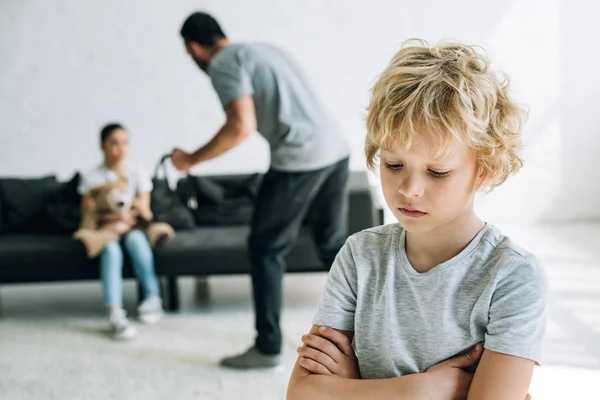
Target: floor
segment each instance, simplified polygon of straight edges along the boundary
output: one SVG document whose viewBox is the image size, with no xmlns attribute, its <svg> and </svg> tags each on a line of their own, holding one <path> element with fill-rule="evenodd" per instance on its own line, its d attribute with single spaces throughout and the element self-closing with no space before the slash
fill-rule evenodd
<svg viewBox="0 0 600 400">
<path fill-rule="evenodd" d="M 205 281 L 188 278 L 182 279 L 182 312 L 168 316 L 157 326 L 139 326 L 139 337 L 128 343 L 116 343 L 108 339 L 100 303 L 100 285 L 96 282 L 12 286 L 0 288 L 3 315 L 0 319 L 0 400 L 39 399 L 190 399 L 283 399 L 300 337 L 309 327 L 313 311 L 324 283 L 325 274 L 287 275 L 285 282 L 286 302 L 283 319 L 285 367 L 274 371 L 258 372 L 237 372 L 220 369 L 216 364 L 221 357 L 246 349 L 253 337 L 249 279 L 245 277 L 215 277 Z M 530 392 L 535 400 L 600 399 L 600 299 L 600 224 L 501 228 L 515 240 L 540 257 L 546 266 L 551 288 L 549 321 L 544 347 L 544 365 L 536 369 Z M 132 281 L 125 285 L 125 307 L 134 311 L 136 290 Z"/>
</svg>

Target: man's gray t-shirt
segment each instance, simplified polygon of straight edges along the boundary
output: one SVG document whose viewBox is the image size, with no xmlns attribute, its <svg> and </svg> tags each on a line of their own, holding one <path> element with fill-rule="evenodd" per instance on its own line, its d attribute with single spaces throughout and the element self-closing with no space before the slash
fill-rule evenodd
<svg viewBox="0 0 600 400">
<path fill-rule="evenodd" d="M 388 378 L 423 372 L 431 366 L 469 349 L 479 342 L 484 342 L 485 349 L 540 362 L 541 343 L 545 328 L 547 281 L 543 267 L 535 256 L 519 248 L 495 227 L 487 225 L 459 255 L 425 273 L 418 273 L 409 263 L 404 249 L 406 232 L 397 223 L 362 231 L 350 237 L 338 255 L 333 265 L 313 323 L 341 330 L 354 331 L 354 345 L 363 379 Z"/>
<path fill-rule="evenodd" d="M 254 101 L 257 121 L 257 129 L 269 143 L 271 150 L 271 168 L 283 171 L 309 171 L 329 166 L 349 156 L 349 149 L 338 123 L 319 100 L 304 74 L 290 55 L 271 45 L 265 44 L 232 44 L 227 46 L 218 53 L 209 65 L 208 73 L 224 109 L 234 100 L 245 95 L 251 95 Z"/>
</svg>

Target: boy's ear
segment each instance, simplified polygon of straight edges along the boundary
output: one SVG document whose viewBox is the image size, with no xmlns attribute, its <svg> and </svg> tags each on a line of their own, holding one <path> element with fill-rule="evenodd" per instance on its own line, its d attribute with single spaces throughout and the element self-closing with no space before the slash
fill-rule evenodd
<svg viewBox="0 0 600 400">
<path fill-rule="evenodd" d="M 487 183 L 494 174 L 495 172 L 492 168 L 492 171 L 487 170 L 483 165 L 479 164 L 477 173 L 476 184 L 476 189 L 479 190 L 487 185 Z"/>
</svg>

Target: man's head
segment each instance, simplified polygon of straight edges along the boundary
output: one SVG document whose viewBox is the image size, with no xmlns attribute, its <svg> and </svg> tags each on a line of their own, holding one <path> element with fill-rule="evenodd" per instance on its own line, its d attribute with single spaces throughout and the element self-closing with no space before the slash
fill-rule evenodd
<svg viewBox="0 0 600 400">
<path fill-rule="evenodd" d="M 195 12 L 188 17 L 183 24 L 180 33 L 185 43 L 187 51 L 195 62 L 202 70 L 206 72 L 210 61 L 218 51 L 221 44 L 226 40 L 226 36 L 217 21 L 211 15 L 201 12 Z"/>
<path fill-rule="evenodd" d="M 445 43 L 430 48 L 424 41 L 407 43 L 395 56 L 374 85 L 368 111 L 365 151 L 369 167 L 373 169 L 379 157 L 382 186 L 387 204 L 406 230 L 425 231 L 455 220 L 473 211 L 473 200 L 476 190 L 485 187 L 492 189 L 502 183 L 523 165 L 518 153 L 520 148 L 521 126 L 527 113 L 508 97 L 508 81 L 490 71 L 488 59 L 475 48 L 456 43 Z"/>
</svg>

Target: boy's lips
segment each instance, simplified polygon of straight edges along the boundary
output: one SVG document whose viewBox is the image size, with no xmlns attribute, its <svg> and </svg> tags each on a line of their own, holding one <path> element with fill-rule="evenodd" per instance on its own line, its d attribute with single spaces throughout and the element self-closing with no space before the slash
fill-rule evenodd
<svg viewBox="0 0 600 400">
<path fill-rule="evenodd" d="M 419 218 L 424 216 L 428 214 L 427 213 L 412 207 L 408 206 L 401 206 L 403 207 L 398 207 L 398 209 L 403 215 L 414 218 Z"/>
<path fill-rule="evenodd" d="M 406 205 L 402 205 L 397 208 L 402 209 L 404 209 L 408 211 L 411 211 L 425 213 L 425 212 L 419 209 L 415 208 L 411 206 Z"/>
</svg>

